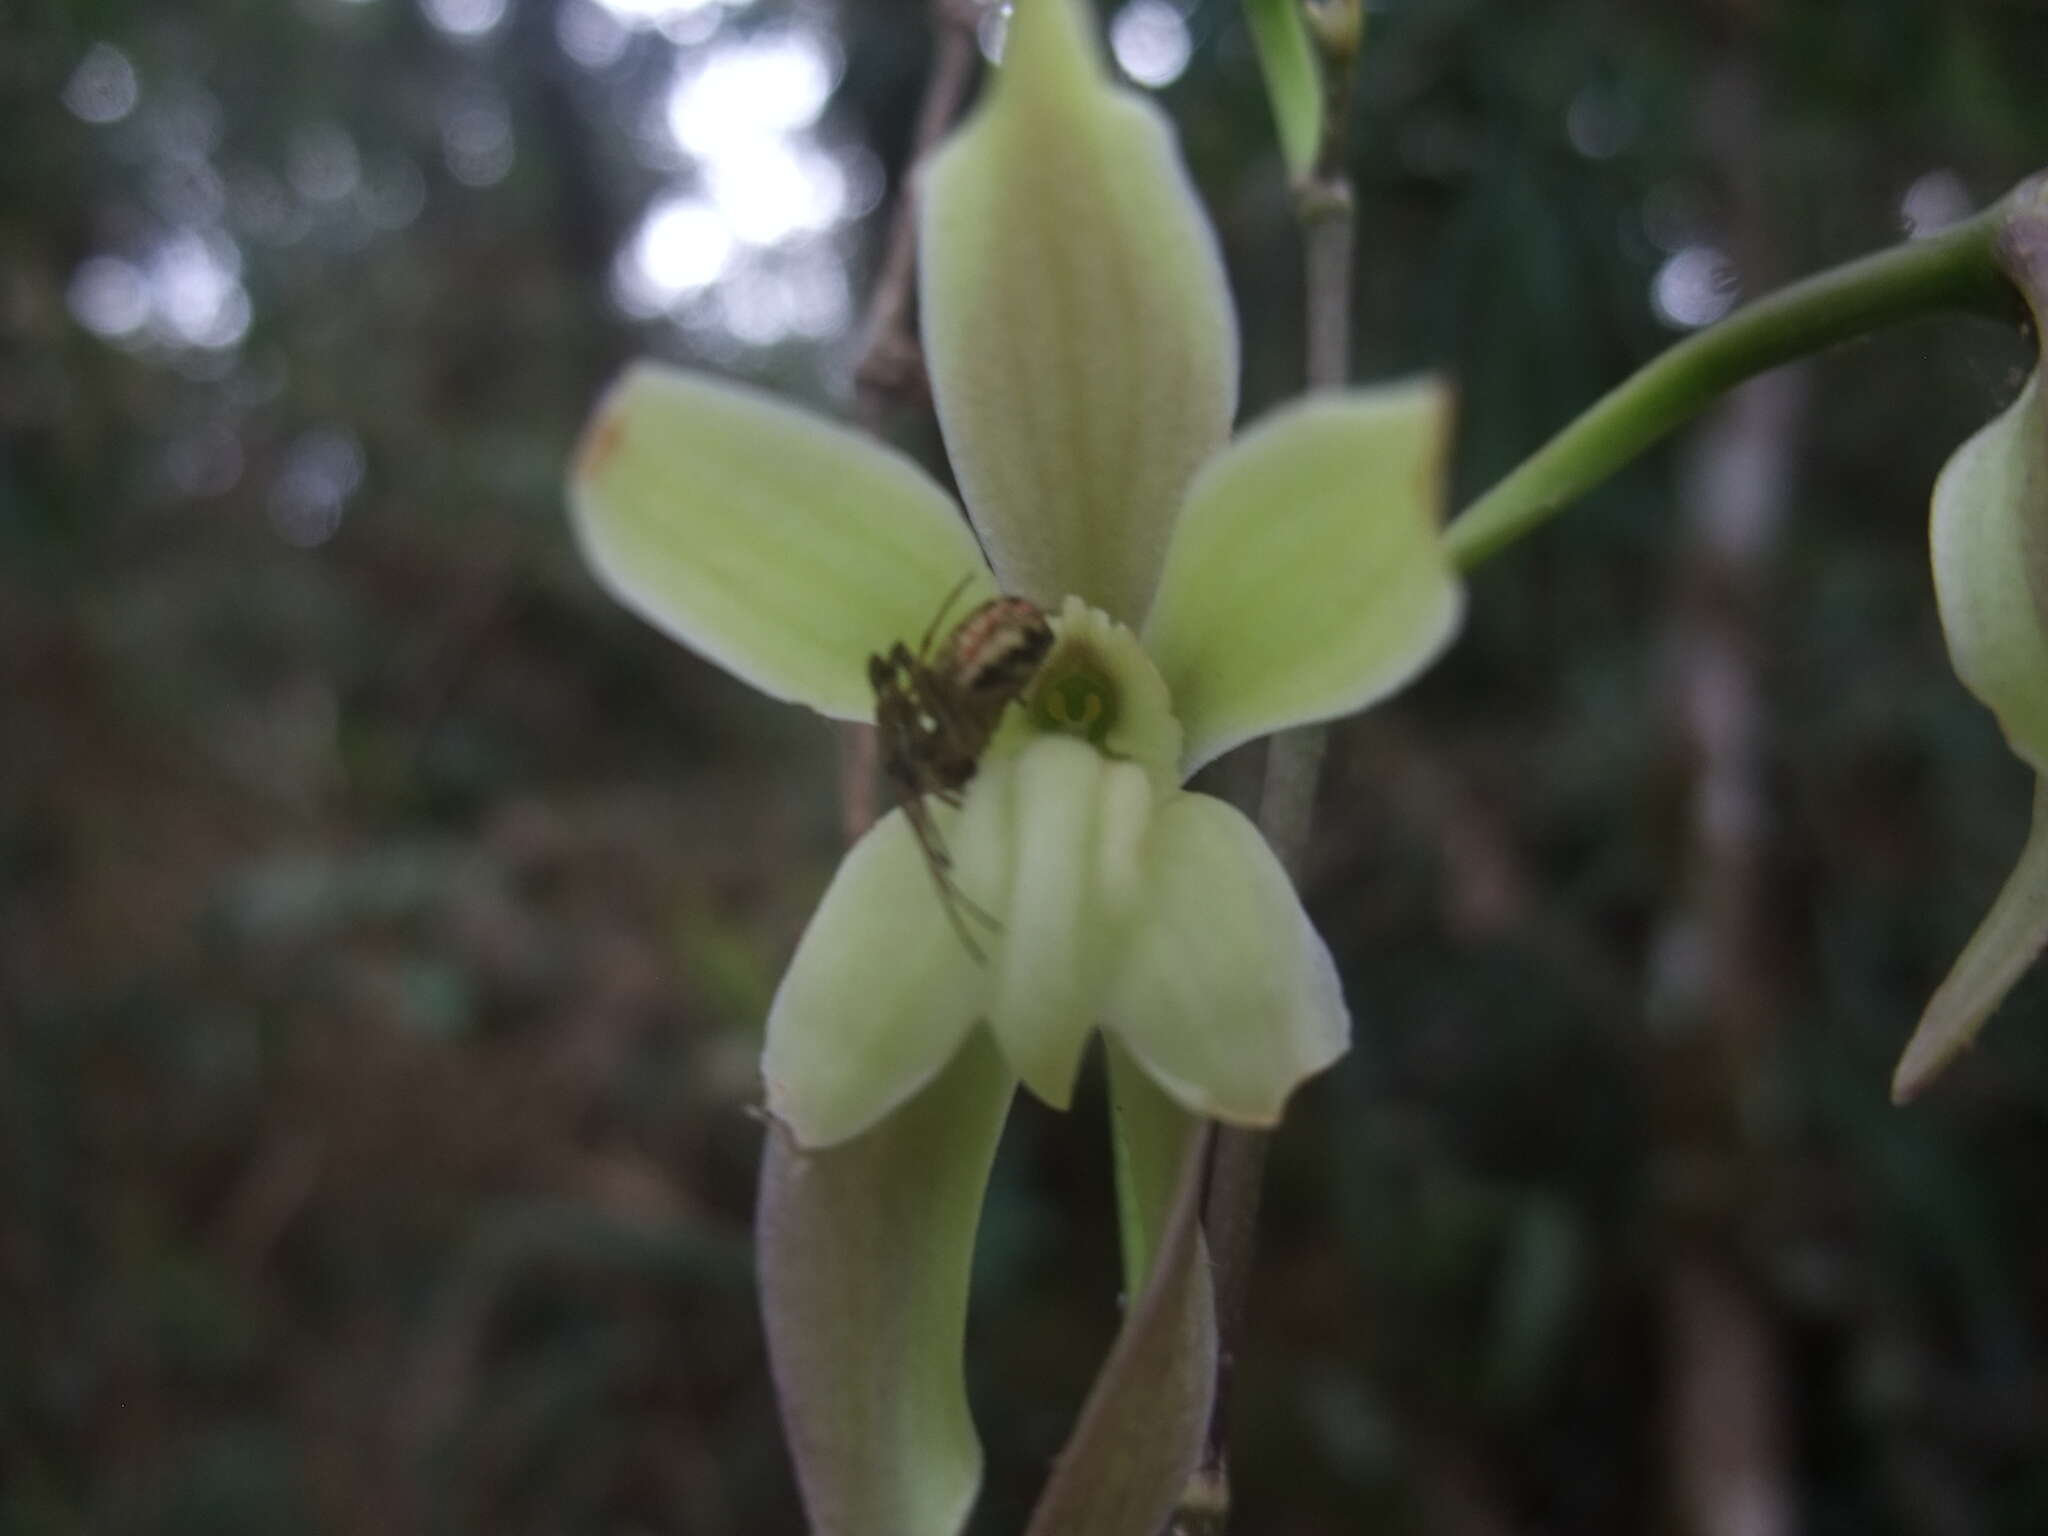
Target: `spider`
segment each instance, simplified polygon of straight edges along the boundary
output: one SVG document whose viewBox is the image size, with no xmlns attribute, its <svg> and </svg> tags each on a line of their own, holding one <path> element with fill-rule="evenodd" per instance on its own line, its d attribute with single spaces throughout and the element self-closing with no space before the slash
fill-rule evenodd
<svg viewBox="0 0 2048 1536">
<path fill-rule="evenodd" d="M 933 649 L 939 630 L 971 575 L 952 589 L 914 652 L 899 640 L 887 653 L 870 655 L 867 672 L 876 697 L 875 719 L 884 773 L 917 839 L 951 923 L 976 961 L 984 959 L 962 913 L 992 930 L 998 921 L 964 894 L 951 877 L 951 857 L 925 799 L 927 795 L 956 808 L 1007 708 L 1028 687 L 1055 640 L 1046 616 L 1037 605 L 1021 597 L 995 597 L 971 609 Z"/>
</svg>

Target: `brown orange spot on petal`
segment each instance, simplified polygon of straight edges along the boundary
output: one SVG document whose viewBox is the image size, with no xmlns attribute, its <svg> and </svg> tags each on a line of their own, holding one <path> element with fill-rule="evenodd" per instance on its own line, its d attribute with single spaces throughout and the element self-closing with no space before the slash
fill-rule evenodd
<svg viewBox="0 0 2048 1536">
<path fill-rule="evenodd" d="M 578 479 L 595 479 L 622 447 L 625 434 L 625 425 L 616 412 L 608 412 L 592 423 L 575 454 L 574 472 Z"/>
<path fill-rule="evenodd" d="M 1450 458 L 1454 445 L 1457 414 L 1460 402 L 1456 390 L 1445 384 L 1439 387 L 1444 408 L 1439 414 L 1429 451 L 1422 466 L 1419 490 L 1422 503 L 1432 509 L 1432 524 L 1439 528 L 1444 524 L 1445 504 L 1449 483 Z"/>
</svg>

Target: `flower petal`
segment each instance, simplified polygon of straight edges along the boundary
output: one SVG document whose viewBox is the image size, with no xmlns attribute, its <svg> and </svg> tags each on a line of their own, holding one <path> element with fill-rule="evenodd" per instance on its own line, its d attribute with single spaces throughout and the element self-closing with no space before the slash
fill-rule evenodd
<svg viewBox="0 0 2048 1536">
<path fill-rule="evenodd" d="M 946 444 L 970 511 L 1005 588 L 1054 607 L 1070 592 L 1134 625 L 1148 606 L 1172 521 L 1190 478 L 1226 438 L 1236 402 L 1237 333 L 1219 253 L 1164 119 L 1151 105 L 1109 84 L 1084 11 L 1071 0 L 1020 0 L 1009 26 L 1004 65 L 986 103 L 929 167 L 921 214 L 921 306 L 928 359 Z"/>
<path fill-rule="evenodd" d="M 1055 1107 L 1066 1108 L 1089 1034 L 1093 1030 L 1118 935 L 1139 892 L 1134 849 L 1140 842 L 1153 798 L 1144 771 L 1135 764 L 1108 760 L 1091 746 L 1072 738 L 1049 735 L 1026 746 L 1011 762 L 984 770 L 987 776 L 1010 771 L 1015 848 L 1009 886 L 992 909 L 1003 926 L 992 961 L 994 991 L 987 1019 L 1013 1069 L 1033 1092 Z M 963 884 L 977 870 L 963 858 Z"/>
<path fill-rule="evenodd" d="M 1938 607 L 1953 666 L 1964 684 L 1995 714 L 2010 746 L 2037 774 L 2033 827 L 2017 866 L 1924 1013 L 1894 1075 L 1893 1098 L 1902 1103 L 1919 1093 L 1968 1044 L 2048 941 L 2048 793 L 2039 777 L 2048 771 L 2048 609 L 2042 601 L 2044 543 L 2048 543 L 2048 409 L 2036 371 L 2010 407 L 1966 442 L 1945 465 L 1934 490 L 1930 535 Z"/>
<path fill-rule="evenodd" d="M 763 1061 L 768 1110 L 805 1147 L 827 1147 L 858 1135 L 925 1085 L 955 1052 L 984 1005 L 989 978 L 949 921 L 912 828 L 900 810 L 885 817 L 846 855 L 804 935 L 770 1007 Z"/>
<path fill-rule="evenodd" d="M 1014 1085 L 988 1037 L 977 1033 L 927 1089 L 865 1135 L 843 1146 L 808 1154 L 771 1129 L 756 1214 L 762 1306 L 776 1388 L 810 1523 L 817 1536 L 956 1536 L 979 1489 L 982 1458 L 969 1413 L 961 1370 L 971 1249 L 1001 1127 Z"/>
<path fill-rule="evenodd" d="M 1348 1043 L 1349 1021 L 1334 967 L 1278 861 L 1251 822 L 1230 806 L 1208 796 L 1184 792 L 1154 814 L 1143 893 L 1121 966 L 1110 988 L 1106 1025 L 1165 1090 L 1196 1113 L 1240 1124 L 1276 1123 L 1293 1088 L 1340 1057 Z"/>
<path fill-rule="evenodd" d="M 846 429 L 746 388 L 644 362 L 629 369 L 602 400 L 577 451 L 569 498 L 586 561 L 619 600 L 651 623 L 760 690 L 842 719 L 872 718 L 866 658 L 900 640 L 916 643 L 956 584 L 971 577 L 963 606 L 994 591 L 972 533 L 944 492 L 910 460 Z"/>
<path fill-rule="evenodd" d="M 1967 1045 L 2048 943 L 2048 785 L 2036 781 L 2031 831 L 2018 863 L 1987 914 L 1929 1004 L 1896 1069 L 1893 1082 L 1893 1102 L 1904 1103 L 1919 1094 Z"/>
<path fill-rule="evenodd" d="M 1191 488 L 1143 638 L 1165 677 L 1187 736 L 1182 769 L 1188 774 L 1230 747 L 1281 728 L 1351 713 L 1399 688 L 1432 661 L 1455 633 L 1464 599 L 1440 537 L 1441 470 L 1450 401 L 1441 385 L 1427 381 L 1304 401 L 1264 420 L 1206 469 Z"/>
<path fill-rule="evenodd" d="M 2029 580 L 2030 547 L 2048 527 L 2048 401 L 2042 397 L 2038 370 L 2011 406 L 1958 449 L 1941 472 L 1934 491 L 1930 535 L 1937 600 L 1952 662 L 1964 685 L 1995 713 L 2012 749 L 2040 774 L 2048 773 L 2048 629 Z"/>
</svg>

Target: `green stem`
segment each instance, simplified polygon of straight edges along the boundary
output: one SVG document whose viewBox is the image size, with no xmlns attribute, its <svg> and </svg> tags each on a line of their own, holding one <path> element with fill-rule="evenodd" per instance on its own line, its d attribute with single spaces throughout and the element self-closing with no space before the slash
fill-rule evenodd
<svg viewBox="0 0 2048 1536">
<path fill-rule="evenodd" d="M 1323 119 L 1322 81 L 1298 0 L 1244 0 L 1244 9 L 1274 116 L 1284 159 L 1291 179 L 1305 178 L 1314 166 Z"/>
<path fill-rule="evenodd" d="M 1113 1036 L 1105 1034 L 1111 1113 L 1111 1131 L 1125 1295 L 1134 1303 L 1148 1283 L 1172 1202 L 1175 1184 L 1190 1136 L 1199 1131 L 1201 1123 L 1166 1096 Z"/>
<path fill-rule="evenodd" d="M 1590 407 L 1455 519 L 1445 533 L 1455 563 L 1468 571 L 1537 527 L 1744 379 L 1856 336 L 1927 313 L 1954 308 L 2009 314 L 2013 295 L 1996 262 L 1995 243 L 2006 213 L 2003 203 L 1941 234 L 1878 252 L 1799 281 L 1760 299 L 1670 348 Z"/>
</svg>

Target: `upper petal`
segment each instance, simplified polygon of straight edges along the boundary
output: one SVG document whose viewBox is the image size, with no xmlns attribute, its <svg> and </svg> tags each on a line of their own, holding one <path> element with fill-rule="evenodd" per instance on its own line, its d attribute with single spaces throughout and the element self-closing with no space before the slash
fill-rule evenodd
<svg viewBox="0 0 2048 1536">
<path fill-rule="evenodd" d="M 873 699 L 865 668 L 867 656 L 903 639 L 913 644 L 936 617 L 948 591 L 967 579 L 961 602 L 971 604 L 994 590 L 972 533 L 944 492 L 909 459 L 862 436 L 748 388 L 644 362 L 629 369 L 603 398 L 576 454 L 569 498 L 585 558 L 618 599 L 653 624 L 764 692 L 843 719 L 871 719 Z"/>
<path fill-rule="evenodd" d="M 1133 625 L 1145 614 L 1175 512 L 1194 472 L 1226 438 L 1235 407 L 1238 339 L 1219 253 L 1162 115 L 1107 81 L 1086 13 L 1071 0 L 1019 0 L 1010 25 L 1004 64 L 984 106 L 932 163 L 922 199 L 920 275 L 925 343 L 944 437 L 966 501 L 1005 587 L 1051 606 L 1071 592 Z"/>
<path fill-rule="evenodd" d="M 1293 1088 L 1340 1056 L 1348 1044 L 1349 1021 L 1334 966 L 1277 859 L 1254 826 L 1239 811 L 1209 796 L 1183 792 L 1155 815 L 1145 858 L 1144 887 L 1124 958 L 1111 984 L 1105 1023 L 1161 1086 L 1196 1113 L 1243 1125 L 1276 1123 Z"/>
<path fill-rule="evenodd" d="M 951 1058 L 983 1007 L 989 984 L 983 969 L 948 922 L 930 869 L 902 811 L 886 816 L 847 854 L 801 941 L 770 1008 L 763 1060 L 768 1109 L 804 1147 L 828 1147 L 859 1134 L 915 1093 Z"/>
<path fill-rule="evenodd" d="M 2048 529 L 2048 400 L 2043 400 L 2038 369 L 2012 405 L 1964 444 L 1943 469 L 1934 490 L 1930 538 L 1938 606 L 1953 665 L 1965 685 L 1995 713 L 2011 747 L 2039 773 L 2048 773 L 2048 629 L 2029 574 L 2029 558 L 2041 558 Z"/>
<path fill-rule="evenodd" d="M 1187 736 L 1182 769 L 1188 774 L 1230 747 L 1277 729 L 1354 712 L 1400 687 L 1437 657 L 1458 627 L 1464 599 L 1440 536 L 1442 461 L 1449 414 L 1448 392 L 1432 380 L 1305 400 L 1266 418 L 1205 469 L 1190 491 L 1143 638 L 1165 677 Z"/>
</svg>

